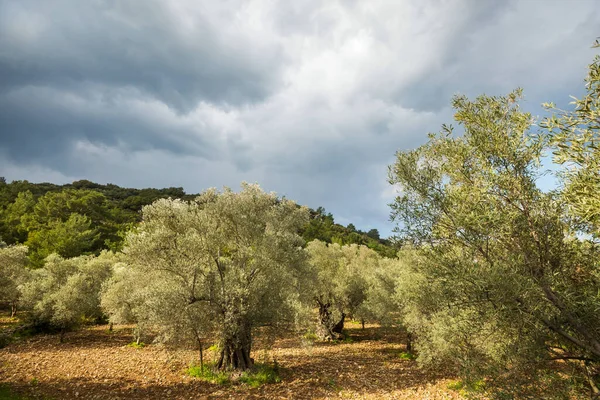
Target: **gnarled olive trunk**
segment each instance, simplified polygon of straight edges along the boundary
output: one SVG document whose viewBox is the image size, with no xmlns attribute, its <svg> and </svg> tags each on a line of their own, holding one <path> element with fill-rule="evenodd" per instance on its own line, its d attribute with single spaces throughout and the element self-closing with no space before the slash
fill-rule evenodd
<svg viewBox="0 0 600 400">
<path fill-rule="evenodd" d="M 413 349 L 413 337 L 411 333 L 409 332 L 407 333 L 406 342 L 406 352 L 408 353 L 412 353 Z"/>
<path fill-rule="evenodd" d="M 317 336 L 322 340 L 339 340 L 344 338 L 343 332 L 345 317 L 345 313 L 341 313 L 341 319 L 336 322 L 333 318 L 330 303 L 322 303 L 321 301 L 317 300 L 319 307 L 319 313 L 316 331 Z"/>
<path fill-rule="evenodd" d="M 228 335 L 223 339 L 221 352 L 219 360 L 216 365 L 216 368 L 220 370 L 246 370 L 252 367 L 254 362 L 250 355 L 252 341 L 251 336 L 251 328 L 249 323 L 240 323 L 234 333 Z"/>
<path fill-rule="evenodd" d="M 204 366 L 203 344 L 203 343 L 200 337 L 197 337 L 197 342 L 199 353 L 199 359 L 201 368 L 205 367 Z"/>
</svg>

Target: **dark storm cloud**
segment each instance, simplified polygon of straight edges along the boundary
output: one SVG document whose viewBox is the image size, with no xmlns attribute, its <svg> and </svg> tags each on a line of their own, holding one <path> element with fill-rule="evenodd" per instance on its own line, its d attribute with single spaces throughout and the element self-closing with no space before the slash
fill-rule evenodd
<svg viewBox="0 0 600 400">
<path fill-rule="evenodd" d="M 221 15 L 218 9 L 196 13 L 185 23 L 185 9 L 177 9 L 162 1 L 126 2 L 98 1 L 25 1 L 0 1 L 0 144 L 16 162 L 48 160 L 49 165 L 56 166 L 75 141 L 84 140 L 110 146 L 120 143 L 133 149 L 161 148 L 176 153 L 194 152 L 199 156 L 216 155 L 211 144 L 213 133 L 198 130 L 194 136 L 177 127 L 154 125 L 152 119 L 139 115 L 130 115 L 122 108 L 135 99 L 160 101 L 179 115 L 185 115 L 200 102 L 208 102 L 229 107 L 261 101 L 276 87 L 281 54 L 277 46 L 268 41 L 255 43 L 242 32 L 218 26 L 235 15 Z M 90 98 L 90 93 L 103 98 Z"/>
<path fill-rule="evenodd" d="M 5 1 L 0 2 L 2 30 L 0 61 L 0 87 L 4 92 L 25 85 L 76 88 L 80 82 L 93 82 L 116 87 L 133 86 L 183 112 L 188 110 L 201 100 L 237 104 L 262 100 L 276 86 L 278 62 L 281 55 L 277 47 L 254 42 L 240 31 L 223 29 L 220 25 L 236 17 L 232 15 L 220 15 L 216 12 L 196 12 L 188 23 L 183 19 L 186 9 L 175 9 L 162 1 L 40 1 L 24 0 L 19 2 Z"/>
<path fill-rule="evenodd" d="M 209 159 L 218 155 L 218 150 L 214 142 L 209 139 L 210 135 L 194 135 L 189 125 L 175 124 L 171 121 L 158 118 L 154 115 L 147 115 L 136 112 L 132 103 L 115 103 L 112 97 L 105 100 L 92 97 L 85 91 L 75 94 L 30 87 L 0 97 L 0 146 L 9 149 L 7 156 L 15 162 L 25 164 L 34 160 L 65 173 L 78 169 L 78 165 L 70 165 L 68 156 L 78 142 L 85 142 L 102 146 L 122 147 L 130 151 L 142 151 L 152 149 L 160 149 L 179 154 L 192 154 Z"/>
</svg>

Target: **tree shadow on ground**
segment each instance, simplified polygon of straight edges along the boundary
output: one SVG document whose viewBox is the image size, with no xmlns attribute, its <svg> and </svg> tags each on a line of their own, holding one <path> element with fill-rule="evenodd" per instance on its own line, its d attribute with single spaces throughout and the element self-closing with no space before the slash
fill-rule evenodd
<svg viewBox="0 0 600 400">
<path fill-rule="evenodd" d="M 188 383 L 166 384 L 146 384 L 142 385 L 137 381 L 124 379 L 113 382 L 99 382 L 90 380 L 74 379 L 57 379 L 49 381 L 23 382 L 10 382 L 9 386 L 12 392 L 33 399 L 98 399 L 126 399 L 130 400 L 139 399 L 188 399 L 192 396 L 199 396 L 191 398 L 206 399 L 215 399 L 222 395 L 225 388 L 217 385 L 199 381 L 192 381 Z"/>
<path fill-rule="evenodd" d="M 370 393 L 386 393 L 433 384 L 439 380 L 450 378 L 445 372 L 425 370 L 418 367 L 415 361 L 402 359 L 398 356 L 403 348 L 400 346 L 390 350 L 375 343 L 352 343 L 335 346 L 320 346 L 315 348 L 307 355 L 290 356 L 286 358 L 286 365 L 291 373 L 289 378 L 302 383 L 297 385 L 301 389 L 311 387 L 319 387 L 325 391 L 336 392 L 344 391 L 363 394 Z"/>
<path fill-rule="evenodd" d="M 89 348 L 111 348 L 128 345 L 132 342 L 133 338 L 130 329 L 123 329 L 109 333 L 107 327 L 106 329 L 96 326 L 91 329 L 87 329 L 65 333 L 62 344 L 60 341 L 60 335 L 56 333 L 36 333 L 29 335 L 25 338 L 28 345 L 35 344 L 44 344 L 47 350 L 51 350 L 54 352 L 67 352 Z M 15 348 L 18 349 L 20 343 L 15 343 Z"/>
</svg>

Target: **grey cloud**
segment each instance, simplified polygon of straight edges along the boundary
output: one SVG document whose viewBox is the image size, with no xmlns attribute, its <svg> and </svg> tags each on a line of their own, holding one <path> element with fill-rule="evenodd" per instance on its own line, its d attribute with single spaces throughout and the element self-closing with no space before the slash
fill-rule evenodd
<svg viewBox="0 0 600 400">
<path fill-rule="evenodd" d="M 175 123 L 171 120 L 162 120 L 154 115 L 144 115 L 131 110 L 132 103 L 115 101 L 115 93 L 106 101 L 91 98 L 86 91 L 75 94 L 41 88 L 30 87 L 19 91 L 0 97 L 0 148 L 8 149 L 8 157 L 15 162 L 24 164 L 36 162 L 49 166 L 66 174 L 73 170 L 77 170 L 78 166 L 69 164 L 69 155 L 77 142 L 86 142 L 103 146 L 123 147 L 129 151 L 142 151 L 152 149 L 162 149 L 177 154 L 193 154 L 200 157 L 209 158 L 218 157 L 220 151 L 219 146 L 207 131 L 204 136 L 194 135 L 189 125 Z"/>
<path fill-rule="evenodd" d="M 19 2 L 0 1 L 0 147 L 5 148 L 12 160 L 19 163 L 34 162 L 45 163 L 64 172 L 70 167 L 64 155 L 71 150 L 75 142 L 83 140 L 109 146 L 125 146 L 135 151 L 159 147 L 177 154 L 193 153 L 201 157 L 217 157 L 215 132 L 205 129 L 175 124 L 157 124 L 152 115 L 134 115 L 126 109 L 131 101 L 163 103 L 179 116 L 185 116 L 202 101 L 228 108 L 261 101 L 277 88 L 282 60 L 280 48 L 271 38 L 251 37 L 241 29 L 222 26 L 235 17 L 215 6 L 188 16 L 162 1 L 89 2 L 24 0 Z M 230 13 L 243 8 L 240 3 L 230 9 Z M 189 16 L 186 26 L 181 20 Z"/>
<path fill-rule="evenodd" d="M 424 71 L 420 77 L 398 91 L 395 97 L 401 104 L 418 109 L 436 111 L 447 106 L 453 94 L 462 93 L 472 97 L 480 94 L 503 95 L 519 87 L 524 87 L 526 96 L 535 102 L 528 107 L 538 112 L 540 102 L 549 101 L 561 102 L 568 100 L 565 91 L 579 89 L 586 72 L 585 67 L 592 57 L 593 51 L 585 52 L 597 35 L 600 24 L 600 8 L 597 2 L 590 0 L 567 2 L 554 0 L 541 3 L 534 1 L 506 2 L 500 7 L 494 7 L 472 14 L 465 29 L 451 37 L 438 65 Z"/>
<path fill-rule="evenodd" d="M 51 1 L 45 2 L 26 0 L 17 2 L 0 1 L 0 46 L 0 91 L 5 92 L 22 85 L 50 86 L 75 89 L 81 82 L 93 82 L 116 87 L 133 86 L 183 112 L 189 111 L 201 100 L 234 104 L 260 101 L 276 88 L 282 55 L 279 47 L 267 39 L 246 37 L 243 32 L 232 29 L 228 31 L 218 24 L 228 24 L 228 16 L 216 17 L 207 12 L 194 14 L 187 27 L 182 27 L 181 16 L 168 9 L 167 2 L 157 1 L 94 2 Z"/>
</svg>

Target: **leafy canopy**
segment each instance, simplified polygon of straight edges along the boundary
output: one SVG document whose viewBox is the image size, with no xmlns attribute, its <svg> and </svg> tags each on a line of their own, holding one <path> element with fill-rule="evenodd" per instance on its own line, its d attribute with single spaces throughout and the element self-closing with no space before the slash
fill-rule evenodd
<svg viewBox="0 0 600 400">
<path fill-rule="evenodd" d="M 530 368 L 532 360 L 548 359 L 549 351 L 555 347 L 563 348 L 563 356 L 600 360 L 600 321 L 597 311 L 600 305 L 597 293 L 599 278 L 595 246 L 577 237 L 574 229 L 564 217 L 565 204 L 556 192 L 544 193 L 535 184 L 541 173 L 541 159 L 550 142 L 549 134 L 531 131 L 532 117 L 517 107 L 522 91 L 518 90 L 505 97 L 481 96 L 472 101 L 463 96 L 454 97 L 455 118 L 465 131 L 457 136 L 451 126 L 444 126 L 439 134 L 431 135 L 428 143 L 415 150 L 397 153 L 396 163 L 390 167 L 390 184 L 400 185 L 401 193 L 392 205 L 392 215 L 405 242 L 413 243 L 418 249 L 418 260 L 398 289 L 405 297 L 406 324 L 417 335 L 421 361 L 455 364 L 472 377 L 506 368 Z"/>
</svg>

